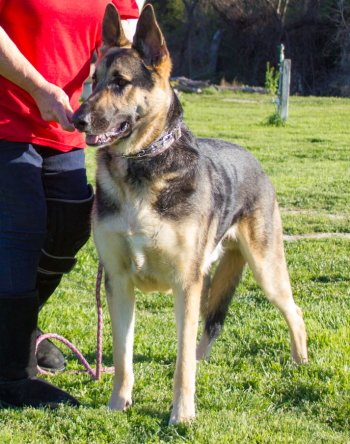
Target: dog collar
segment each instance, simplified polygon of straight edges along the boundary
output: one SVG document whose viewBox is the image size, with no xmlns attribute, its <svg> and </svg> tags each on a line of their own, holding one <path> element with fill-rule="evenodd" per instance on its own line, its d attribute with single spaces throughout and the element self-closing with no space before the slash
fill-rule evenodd
<svg viewBox="0 0 350 444">
<path fill-rule="evenodd" d="M 160 153 L 172 145 L 172 143 L 179 139 L 181 137 L 181 133 L 182 119 L 181 119 L 173 130 L 155 142 L 154 142 L 143 149 L 139 152 L 133 155 L 123 155 L 120 157 L 127 159 L 143 159 L 141 158 L 152 156 Z"/>
</svg>

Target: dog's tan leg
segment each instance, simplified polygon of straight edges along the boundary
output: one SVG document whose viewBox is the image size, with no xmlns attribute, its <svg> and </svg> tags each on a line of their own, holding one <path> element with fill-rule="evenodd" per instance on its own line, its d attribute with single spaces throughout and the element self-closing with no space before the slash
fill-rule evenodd
<svg viewBox="0 0 350 444">
<path fill-rule="evenodd" d="M 230 303 L 241 277 L 244 266 L 246 262 L 239 250 L 227 250 L 218 265 L 210 285 L 207 298 L 206 303 L 202 303 L 203 306 L 201 310 L 204 323 L 203 331 L 200 342 L 197 347 L 196 356 L 197 360 L 209 358 L 211 350 L 215 340 L 219 335 L 222 329 L 223 324 L 227 314 Z"/>
<path fill-rule="evenodd" d="M 204 282 L 202 290 L 200 306 L 200 312 L 203 323 L 205 323 L 209 293 L 210 286 L 211 282 L 211 278 L 210 274 L 209 274 L 204 277 Z M 199 360 L 203 358 L 204 356 L 206 348 L 206 344 L 201 340 L 196 349 L 196 359 Z M 204 332 L 204 325 L 203 328 L 202 338 L 203 340 Z"/>
<path fill-rule="evenodd" d="M 108 406 L 111 410 L 126 410 L 132 403 L 132 390 L 134 379 L 132 366 L 133 360 L 134 319 L 135 296 L 133 283 L 121 273 L 108 274 L 108 270 L 106 273 L 106 289 L 109 311 L 112 324 L 113 344 L 113 358 L 115 370 L 114 383 L 114 388 Z"/>
<path fill-rule="evenodd" d="M 257 282 L 262 289 L 269 300 L 274 305 L 280 310 L 286 321 L 289 329 L 291 341 L 291 349 L 292 358 L 298 363 L 306 363 L 308 358 L 307 351 L 306 331 L 305 326 L 300 308 L 295 303 L 293 297 L 285 258 L 282 233 L 282 227 L 278 208 L 276 203 L 273 221 L 273 225 L 268 232 L 263 229 L 264 224 L 259 216 L 242 222 L 239 227 L 239 241 L 244 255 L 250 267 Z"/>
<path fill-rule="evenodd" d="M 172 409 L 169 424 L 175 424 L 189 421 L 195 417 L 195 409 L 194 400 L 195 388 L 196 358 L 195 354 L 200 302 L 200 298 L 202 290 L 202 281 L 191 285 L 185 292 L 181 289 L 173 289 L 174 295 L 178 343 L 177 348 L 177 354 L 176 369 L 174 377 L 174 388 Z"/>
</svg>

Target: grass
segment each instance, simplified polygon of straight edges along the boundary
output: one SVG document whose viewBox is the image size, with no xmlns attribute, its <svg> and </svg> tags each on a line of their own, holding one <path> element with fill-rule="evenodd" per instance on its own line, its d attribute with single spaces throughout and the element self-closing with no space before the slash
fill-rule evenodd
<svg viewBox="0 0 350 444">
<path fill-rule="evenodd" d="M 285 244 L 287 260 L 296 301 L 303 310 L 308 334 L 310 364 L 298 368 L 290 363 L 288 330 L 281 316 L 267 301 L 247 269 L 233 302 L 222 334 L 214 346 L 210 363 L 198 364 L 196 397 L 197 419 L 189 426 L 167 427 L 176 354 L 175 327 L 172 297 L 158 293 L 142 294 L 138 291 L 135 339 L 135 383 L 133 405 L 127 413 L 105 411 L 112 385 L 112 376 L 104 374 L 101 381 L 95 382 L 85 373 L 73 374 L 66 372 L 54 377 L 44 377 L 78 398 L 84 406 L 78 409 L 63 407 L 56 411 L 25 409 L 0 410 L 0 443 L 23 444 L 98 443 L 199 443 L 350 443 L 349 419 L 350 415 L 350 310 L 350 244 L 347 238 L 305 239 Z M 291 97 L 289 119 L 284 127 L 267 126 L 262 123 L 274 108 L 267 96 L 207 91 L 200 95 L 182 95 L 186 122 L 197 136 L 222 138 L 241 145 L 250 150 L 261 162 L 276 188 L 286 234 L 333 233 L 350 233 L 350 206 L 350 150 L 349 99 Z M 96 312 L 94 298 L 97 258 L 93 245 L 91 240 L 79 255 L 79 262 L 40 314 L 40 325 L 45 332 L 53 331 L 68 338 L 81 350 L 91 364 L 95 361 Z M 105 324 L 104 335 L 104 366 L 112 365 L 111 329 L 104 301 Z M 69 349 L 60 346 L 67 357 L 69 371 L 82 368 Z M 87 161 L 90 180 L 94 182 L 94 150 L 87 149 Z"/>
</svg>

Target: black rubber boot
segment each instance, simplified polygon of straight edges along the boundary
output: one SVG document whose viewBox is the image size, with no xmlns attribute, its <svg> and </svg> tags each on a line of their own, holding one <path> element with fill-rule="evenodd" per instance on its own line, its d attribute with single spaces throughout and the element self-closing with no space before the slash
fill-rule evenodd
<svg viewBox="0 0 350 444">
<path fill-rule="evenodd" d="M 79 406 L 80 404 L 75 398 L 57 387 L 38 377 L 33 377 L 21 380 L 0 383 L 0 406 L 4 408 L 15 407 L 25 407 L 27 406 L 36 408 L 40 407 L 44 407 L 52 409 L 58 408 L 61 403 L 67 404 L 73 406 Z"/>
<path fill-rule="evenodd" d="M 65 370 L 66 366 L 66 362 L 62 352 L 58 349 L 56 345 L 52 343 L 49 339 L 44 339 L 39 345 L 37 351 L 37 362 L 40 368 L 46 371 L 53 373 L 61 372 Z M 44 334 L 38 327 L 37 329 L 37 337 Z"/>
<path fill-rule="evenodd" d="M 37 363 L 43 370 L 55 373 L 56 372 L 60 372 L 65 370 L 66 362 L 62 352 L 50 340 L 46 339 L 39 343 L 37 354 Z M 37 272 L 36 287 L 39 293 L 39 304 L 41 309 L 60 283 L 62 276 L 61 274 L 45 274 L 39 271 Z M 37 337 L 44 333 L 37 327 Z"/>
<path fill-rule="evenodd" d="M 4 407 L 22 407 L 26 406 L 56 408 L 61 403 L 66 403 L 76 407 L 80 404 L 77 400 L 65 392 L 40 378 L 36 377 L 36 369 L 37 361 L 35 355 L 37 320 L 39 308 L 39 300 L 37 291 L 28 294 L 10 295 L 0 294 L 0 405 Z"/>
<path fill-rule="evenodd" d="M 80 201 L 75 201 L 47 198 L 47 204 L 48 222 L 47 233 L 42 252 L 37 273 L 36 286 L 39 293 L 40 310 L 60 283 L 63 274 L 69 273 L 74 266 L 76 262 L 75 256 L 90 237 L 91 226 L 90 217 L 94 196 L 92 185 L 88 185 L 88 192 L 89 196 L 85 199 Z M 65 369 L 65 359 L 61 352 L 51 341 L 46 339 L 39 344 L 37 356 L 38 365 L 45 370 L 52 372 L 58 372 Z M 43 333 L 38 329 L 37 336 Z"/>
</svg>

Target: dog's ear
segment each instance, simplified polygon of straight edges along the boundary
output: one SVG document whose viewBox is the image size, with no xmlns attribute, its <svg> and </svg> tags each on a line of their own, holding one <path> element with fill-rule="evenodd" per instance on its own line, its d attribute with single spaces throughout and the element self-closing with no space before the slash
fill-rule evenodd
<svg viewBox="0 0 350 444">
<path fill-rule="evenodd" d="M 161 31 L 156 19 L 153 7 L 151 4 L 147 4 L 143 9 L 138 21 L 132 47 L 139 53 L 146 64 L 156 67 L 169 57 L 169 54 L 166 46 L 165 39 Z"/>
<path fill-rule="evenodd" d="M 102 37 L 103 43 L 102 52 L 104 52 L 108 49 L 112 47 L 130 47 L 131 43 L 125 35 L 118 11 L 117 10 L 113 3 L 109 3 L 106 8 L 102 26 Z"/>
</svg>

